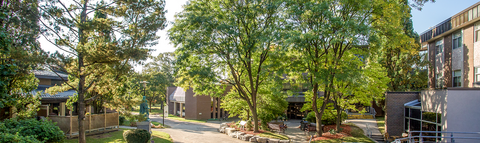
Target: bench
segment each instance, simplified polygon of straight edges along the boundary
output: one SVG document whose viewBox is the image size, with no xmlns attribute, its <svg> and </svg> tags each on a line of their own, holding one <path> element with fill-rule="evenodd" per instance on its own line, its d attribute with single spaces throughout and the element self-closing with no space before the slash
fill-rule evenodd
<svg viewBox="0 0 480 143">
<path fill-rule="evenodd" d="M 272 130 L 279 132 L 277 133 L 283 132 L 281 133 L 285 133 L 286 126 L 277 124 L 268 124 L 268 127 Z"/>
<path fill-rule="evenodd" d="M 241 125 L 240 130 L 245 130 L 245 126 L 247 122 L 246 121 L 242 121 L 239 123 L 240 127 Z"/>
<path fill-rule="evenodd" d="M 314 132 L 318 131 L 316 129 L 316 124 L 312 123 L 313 124 L 307 124 L 304 130 L 305 131 L 305 135 L 307 135 L 307 133 Z M 322 130 L 324 130 L 324 125 L 321 126 Z"/>
</svg>

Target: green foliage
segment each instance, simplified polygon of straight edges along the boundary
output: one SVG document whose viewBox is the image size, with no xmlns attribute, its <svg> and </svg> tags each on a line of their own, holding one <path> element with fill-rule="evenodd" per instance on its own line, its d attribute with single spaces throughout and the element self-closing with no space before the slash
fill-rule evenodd
<svg viewBox="0 0 480 143">
<path fill-rule="evenodd" d="M 12 119 L 7 119 L 0 123 L 0 133 L 10 134 L 11 139 L 15 140 L 16 139 L 24 139 L 30 141 L 32 136 L 39 141 L 44 142 L 63 142 L 65 137 L 63 131 L 51 121 L 39 121 L 32 118 L 19 120 L 21 119 L 11 118 Z"/>
<path fill-rule="evenodd" d="M 336 110 L 328 110 L 323 114 L 322 119 L 322 124 L 325 125 L 332 125 L 336 123 L 337 114 Z M 313 112 L 309 112 L 307 115 L 306 120 L 310 122 L 315 123 L 316 121 L 315 113 Z M 346 113 L 342 112 L 341 119 L 341 121 L 346 120 L 348 115 Z"/>
<path fill-rule="evenodd" d="M 13 134 L 9 133 L 6 133 L 0 132 L 0 142 L 5 143 L 14 143 L 12 142 L 19 143 L 37 143 L 42 141 L 37 140 L 34 135 L 26 136 L 21 136 L 20 133 Z"/>
<path fill-rule="evenodd" d="M 127 119 L 123 116 L 119 116 L 119 124 L 122 125 L 123 125 L 126 120 Z"/>
<path fill-rule="evenodd" d="M 265 131 L 269 131 L 270 130 L 268 126 L 268 121 L 264 120 L 261 120 L 261 129 Z"/>
<path fill-rule="evenodd" d="M 246 130 L 249 131 L 250 131 L 253 126 L 252 121 L 251 120 L 247 120 L 247 122 L 245 126 Z"/>
<path fill-rule="evenodd" d="M 146 143 L 150 140 L 151 136 L 151 134 L 146 130 L 141 129 L 137 129 L 135 130 L 129 130 L 124 132 L 123 135 L 125 141 L 127 141 L 127 143 Z"/>
<path fill-rule="evenodd" d="M 127 92 L 128 86 L 126 86 L 129 74 L 133 72 L 133 64 L 139 64 L 148 57 L 148 53 L 153 49 L 146 48 L 157 44 L 158 37 L 156 33 L 159 30 L 165 28 L 166 24 L 165 12 L 165 0 L 159 0 L 137 1 L 123 0 L 113 1 L 114 0 L 96 1 L 80 1 L 77 3 L 72 3 L 60 0 L 47 0 L 39 6 L 42 18 L 39 18 L 44 37 L 50 42 L 65 53 L 52 53 L 48 62 L 50 68 L 54 68 L 69 75 L 69 80 L 61 85 L 49 88 L 47 92 L 51 94 L 72 89 L 77 91 L 78 101 L 79 119 L 83 118 L 84 114 L 85 104 L 91 104 L 98 107 L 105 107 L 115 109 L 121 113 L 127 111 L 130 106 L 132 98 Z M 79 121 L 79 142 L 85 142 L 85 129 Z"/>
<path fill-rule="evenodd" d="M 38 69 L 38 67 L 44 60 L 44 52 L 40 49 L 39 44 L 36 40 L 39 34 L 39 26 L 37 25 L 39 17 L 38 6 L 38 0 L 25 0 L 21 1 L 9 0 L 1 1 L 0 8 L 0 71 L 2 71 L 0 74 L 0 108 L 10 108 L 17 109 L 12 114 L 16 114 L 17 117 L 23 118 L 27 118 L 35 116 L 39 104 L 38 97 L 35 96 L 33 91 L 36 89 L 38 81 L 32 72 L 33 69 Z M 11 116 L 1 116 L 0 120 L 9 117 L 13 117 Z"/>
<path fill-rule="evenodd" d="M 238 100 L 244 100 L 244 103 L 236 102 L 236 104 L 243 104 L 241 109 L 234 109 L 244 115 L 250 113 L 254 121 L 255 131 L 258 131 L 258 124 L 257 109 L 261 109 L 256 105 L 262 105 L 256 101 L 260 101 L 259 96 L 275 96 L 274 94 L 261 93 L 260 90 L 272 88 L 263 85 L 269 82 L 272 76 L 279 73 L 283 75 L 282 71 L 277 70 L 280 66 L 284 53 L 277 45 L 277 41 L 280 36 L 279 29 L 281 20 L 279 13 L 282 5 L 282 1 L 229 1 L 217 0 L 207 1 L 193 0 L 184 6 L 184 11 L 176 15 L 176 19 L 173 26 L 169 31 L 169 37 L 174 44 L 179 47 L 175 52 L 177 60 L 175 64 L 176 68 L 177 80 L 177 85 L 185 89 L 192 88 L 195 93 L 199 95 L 210 95 L 216 97 L 221 96 L 226 89 L 225 84 L 233 86 L 232 92 L 237 92 L 231 95 Z M 244 110 L 248 107 L 249 112 Z"/>
</svg>

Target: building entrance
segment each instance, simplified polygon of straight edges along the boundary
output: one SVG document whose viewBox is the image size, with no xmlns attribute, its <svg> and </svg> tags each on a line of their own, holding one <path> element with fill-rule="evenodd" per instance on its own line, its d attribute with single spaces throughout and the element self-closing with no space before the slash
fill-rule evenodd
<svg viewBox="0 0 480 143">
<path fill-rule="evenodd" d="M 306 112 L 302 112 L 300 111 L 304 104 L 303 102 L 290 102 L 287 110 L 287 115 L 288 119 L 300 119 L 305 118 Z"/>
</svg>

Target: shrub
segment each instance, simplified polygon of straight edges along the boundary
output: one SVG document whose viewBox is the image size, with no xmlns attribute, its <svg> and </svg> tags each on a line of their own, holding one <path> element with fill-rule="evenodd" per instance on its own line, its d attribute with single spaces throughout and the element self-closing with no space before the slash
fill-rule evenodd
<svg viewBox="0 0 480 143">
<path fill-rule="evenodd" d="M 265 131 L 269 131 L 270 129 L 268 127 L 268 122 L 265 120 L 261 120 L 261 124 L 260 128 Z"/>
<path fill-rule="evenodd" d="M 250 120 L 248 120 L 245 126 L 246 130 L 249 131 L 250 131 L 253 126 L 252 121 Z"/>
<path fill-rule="evenodd" d="M 123 125 L 126 119 L 124 116 L 119 116 L 119 124 L 122 125 Z"/>
<path fill-rule="evenodd" d="M 134 130 L 128 130 L 123 133 L 123 136 L 127 143 L 146 143 L 150 140 L 151 136 L 151 135 L 148 131 L 141 129 L 136 129 Z"/>
<path fill-rule="evenodd" d="M 10 139 L 23 139 L 27 140 L 31 140 L 31 137 L 35 137 L 38 141 L 43 142 L 63 142 L 65 138 L 63 131 L 51 121 L 39 121 L 35 119 L 27 119 L 19 120 L 15 118 L 7 119 L 0 123 L 0 133 L 11 134 L 7 135 L 13 138 Z"/>
<path fill-rule="evenodd" d="M 15 134 L 5 133 L 0 132 L 0 143 L 11 143 L 15 142 L 30 143 L 34 143 L 41 142 L 34 137 L 36 136 L 22 136 L 18 133 Z"/>
<path fill-rule="evenodd" d="M 322 124 L 327 125 L 331 125 L 335 124 L 337 115 L 336 110 L 330 110 L 332 111 L 328 111 L 324 112 L 323 116 L 322 117 Z M 307 115 L 306 120 L 310 122 L 315 123 L 316 121 L 315 113 L 313 112 L 309 112 Z M 347 114 L 343 112 L 342 111 L 341 121 L 345 120 L 347 118 Z"/>
</svg>

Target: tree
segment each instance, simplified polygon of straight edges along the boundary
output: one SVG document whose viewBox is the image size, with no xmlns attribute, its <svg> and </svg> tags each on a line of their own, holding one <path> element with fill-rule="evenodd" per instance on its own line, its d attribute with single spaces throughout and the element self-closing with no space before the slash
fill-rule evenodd
<svg viewBox="0 0 480 143">
<path fill-rule="evenodd" d="M 148 63 L 145 65 L 147 73 L 148 72 L 160 72 L 166 75 L 166 77 L 169 83 L 168 86 L 173 86 L 173 85 L 175 82 L 174 72 L 174 68 L 175 54 L 171 52 L 164 52 L 166 53 L 161 53 L 157 56 L 153 58 L 153 61 Z"/>
<path fill-rule="evenodd" d="M 221 85 L 221 82 L 232 85 L 234 89 L 238 92 L 237 97 L 245 101 L 252 115 L 254 123 L 254 132 L 258 132 L 258 101 L 259 91 L 262 86 L 274 71 L 269 68 L 278 64 L 272 56 L 277 55 L 281 57 L 280 49 L 274 46 L 276 37 L 278 37 L 278 28 L 281 24 L 281 20 L 278 15 L 282 5 L 281 1 L 270 0 L 264 1 L 260 0 L 244 1 L 226 1 L 220 0 L 204 1 L 194 0 L 185 5 L 184 11 L 176 15 L 176 20 L 173 26 L 169 31 L 169 36 L 173 43 L 179 47 L 175 53 L 177 57 L 176 68 L 177 66 L 178 85 L 186 89 L 192 87 L 195 93 L 199 95 L 205 95 L 220 96 L 225 89 L 226 85 Z"/>
<path fill-rule="evenodd" d="M 39 44 L 36 39 L 39 34 L 39 27 L 37 23 L 39 18 L 38 3 L 36 0 L 26 0 L 22 1 L 10 0 L 0 1 L 0 23 L 1 27 L 0 32 L 0 68 L 2 72 L 0 79 L 0 108 L 8 109 L 10 108 L 19 117 L 31 117 L 35 116 L 40 104 L 39 99 L 33 91 L 37 88 L 38 81 L 31 70 L 38 69 L 44 57 L 44 52 L 40 49 Z M 8 116 L 2 116 L 0 119 L 6 118 Z"/>
<path fill-rule="evenodd" d="M 41 25 L 44 32 L 43 35 L 50 42 L 66 54 L 56 53 L 52 54 L 53 59 L 50 62 L 51 67 L 55 67 L 69 75 L 69 81 L 53 90 L 59 91 L 73 89 L 77 92 L 79 115 L 78 114 L 79 142 L 85 143 L 85 133 L 84 124 L 82 121 L 85 115 L 85 104 L 96 99 L 104 94 L 99 94 L 86 99 L 86 93 L 100 81 L 104 75 L 114 76 L 110 72 L 120 69 L 131 69 L 130 62 L 136 62 L 145 59 L 150 50 L 144 47 L 155 45 L 158 38 L 156 32 L 165 27 L 165 12 L 164 8 L 165 4 L 164 0 L 155 1 L 151 0 L 147 1 L 142 0 L 138 1 L 134 0 L 101 1 L 93 2 L 88 0 L 74 1 L 68 4 L 60 0 L 46 0 L 39 8 L 42 14 Z"/>
<path fill-rule="evenodd" d="M 411 10 L 407 0 L 403 0 L 402 12 L 406 13 L 400 16 L 402 27 L 393 29 L 383 27 L 380 30 L 387 41 L 385 46 L 381 50 L 380 56 L 377 58 L 381 65 L 387 69 L 388 77 L 392 79 L 389 85 L 388 91 L 418 91 L 427 87 L 428 85 L 428 71 L 425 69 L 428 65 L 428 61 L 425 56 L 420 54 L 420 48 L 421 48 L 418 34 L 414 32 L 413 25 L 411 18 Z"/>
<path fill-rule="evenodd" d="M 385 23 L 386 19 L 395 19 L 396 14 L 401 14 L 398 8 L 400 4 L 395 1 L 369 0 L 353 1 L 336 0 L 322 1 L 309 1 L 305 0 L 300 2 L 296 1 L 286 1 L 289 26 L 286 26 L 288 33 L 288 43 L 293 53 L 299 53 L 300 57 L 297 63 L 302 69 L 297 73 L 308 73 L 308 82 L 313 88 L 311 92 L 307 92 L 311 102 L 311 108 L 315 113 L 317 125 L 316 127 L 318 136 L 322 136 L 321 123 L 322 116 L 331 97 L 338 93 L 338 89 L 335 86 L 335 81 L 344 81 L 350 77 L 341 75 L 346 55 L 362 55 L 360 51 L 367 51 L 366 56 L 374 55 L 382 43 L 378 35 L 377 30 L 373 25 L 384 27 L 395 27 L 397 23 Z M 320 89 L 323 90 L 324 96 L 319 98 Z M 317 102 L 321 99 L 320 103 Z"/>
</svg>

